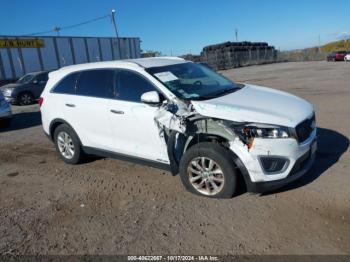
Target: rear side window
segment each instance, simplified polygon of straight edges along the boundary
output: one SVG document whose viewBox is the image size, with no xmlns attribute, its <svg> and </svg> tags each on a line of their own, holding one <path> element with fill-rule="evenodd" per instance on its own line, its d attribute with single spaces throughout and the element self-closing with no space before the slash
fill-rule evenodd
<svg viewBox="0 0 350 262">
<path fill-rule="evenodd" d="M 39 83 L 41 82 L 45 82 L 45 84 L 48 80 L 48 74 L 46 73 L 42 73 L 44 74 L 39 74 L 36 78 L 36 79 Z"/>
<path fill-rule="evenodd" d="M 78 76 L 79 78 L 80 73 L 74 73 L 67 76 L 56 85 L 53 90 L 54 93 L 71 94 L 75 94 L 75 87 Z"/>
<path fill-rule="evenodd" d="M 114 71 L 110 70 L 88 70 L 90 71 L 85 71 L 80 74 L 77 84 L 76 89 L 76 94 L 78 95 L 95 97 L 106 98 L 113 98 L 114 94 L 114 90 L 113 81 Z"/>
<path fill-rule="evenodd" d="M 124 70 L 120 70 L 117 74 L 116 99 L 134 102 L 141 102 L 141 95 L 146 92 L 157 90 L 150 82 L 140 75 L 131 71 Z"/>
</svg>

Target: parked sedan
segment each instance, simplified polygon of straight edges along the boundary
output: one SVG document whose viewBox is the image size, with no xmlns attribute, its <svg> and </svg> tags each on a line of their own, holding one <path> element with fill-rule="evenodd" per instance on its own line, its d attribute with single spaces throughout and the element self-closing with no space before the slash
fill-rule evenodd
<svg viewBox="0 0 350 262">
<path fill-rule="evenodd" d="M 45 86 L 48 79 L 48 71 L 41 71 L 27 74 L 20 78 L 17 82 L 10 84 L 5 85 L 0 88 L 4 95 L 6 100 L 7 101 L 13 104 L 26 105 L 30 105 L 39 98 Z"/>
<path fill-rule="evenodd" d="M 12 118 L 12 114 L 10 105 L 9 104 L 5 99 L 2 93 L 0 91 L 0 124 L 5 124 L 5 125 L 9 124 Z"/>
<path fill-rule="evenodd" d="M 338 52 L 333 52 L 327 56 L 327 61 L 343 61 L 346 59 L 344 59 L 347 54 L 347 52 L 345 51 L 336 51 Z"/>
</svg>

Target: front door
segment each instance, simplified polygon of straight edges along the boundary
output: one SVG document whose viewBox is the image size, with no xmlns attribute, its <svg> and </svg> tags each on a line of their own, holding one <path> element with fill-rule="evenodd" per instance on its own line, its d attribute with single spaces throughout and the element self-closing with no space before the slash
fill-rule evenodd
<svg viewBox="0 0 350 262">
<path fill-rule="evenodd" d="M 169 163 L 166 145 L 164 138 L 160 135 L 160 131 L 154 119 L 158 108 L 156 107 L 147 105 L 141 102 L 141 95 L 146 92 L 151 91 L 157 91 L 153 84 L 140 74 L 136 72 L 128 70 L 118 70 L 116 73 L 116 82 L 115 99 L 109 101 L 109 117 L 114 140 L 115 151 L 121 153 L 128 155 L 165 163 Z"/>
</svg>

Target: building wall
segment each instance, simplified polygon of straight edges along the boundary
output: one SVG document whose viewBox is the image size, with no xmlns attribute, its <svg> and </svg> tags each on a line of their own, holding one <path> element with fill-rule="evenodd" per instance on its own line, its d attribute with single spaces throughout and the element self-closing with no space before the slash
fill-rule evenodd
<svg viewBox="0 0 350 262">
<path fill-rule="evenodd" d="M 123 59 L 141 58 L 140 38 L 121 38 L 97 37 L 60 37 L 44 36 L 40 37 L 0 36 L 0 39 L 40 39 L 44 41 L 44 46 L 39 48 L 0 48 L 0 80 L 15 79 L 20 77 L 27 73 L 42 70 L 53 70 L 65 66 L 82 63 L 102 61 L 107 61 Z"/>
</svg>

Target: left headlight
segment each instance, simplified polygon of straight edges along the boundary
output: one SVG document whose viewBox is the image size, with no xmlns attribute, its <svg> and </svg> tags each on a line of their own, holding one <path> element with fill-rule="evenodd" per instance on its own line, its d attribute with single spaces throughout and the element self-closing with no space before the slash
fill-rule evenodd
<svg viewBox="0 0 350 262">
<path fill-rule="evenodd" d="M 265 127 L 253 126 L 246 126 L 239 128 L 235 128 L 235 131 L 240 133 L 240 134 L 245 136 L 249 138 L 272 138 L 270 139 L 279 138 L 288 138 L 291 136 L 290 133 L 289 128 L 285 127 L 269 127 L 263 126 Z"/>
<path fill-rule="evenodd" d="M 12 95 L 13 89 L 11 88 L 6 88 L 6 90 L 5 88 L 3 92 L 4 96 L 10 97 Z"/>
</svg>

